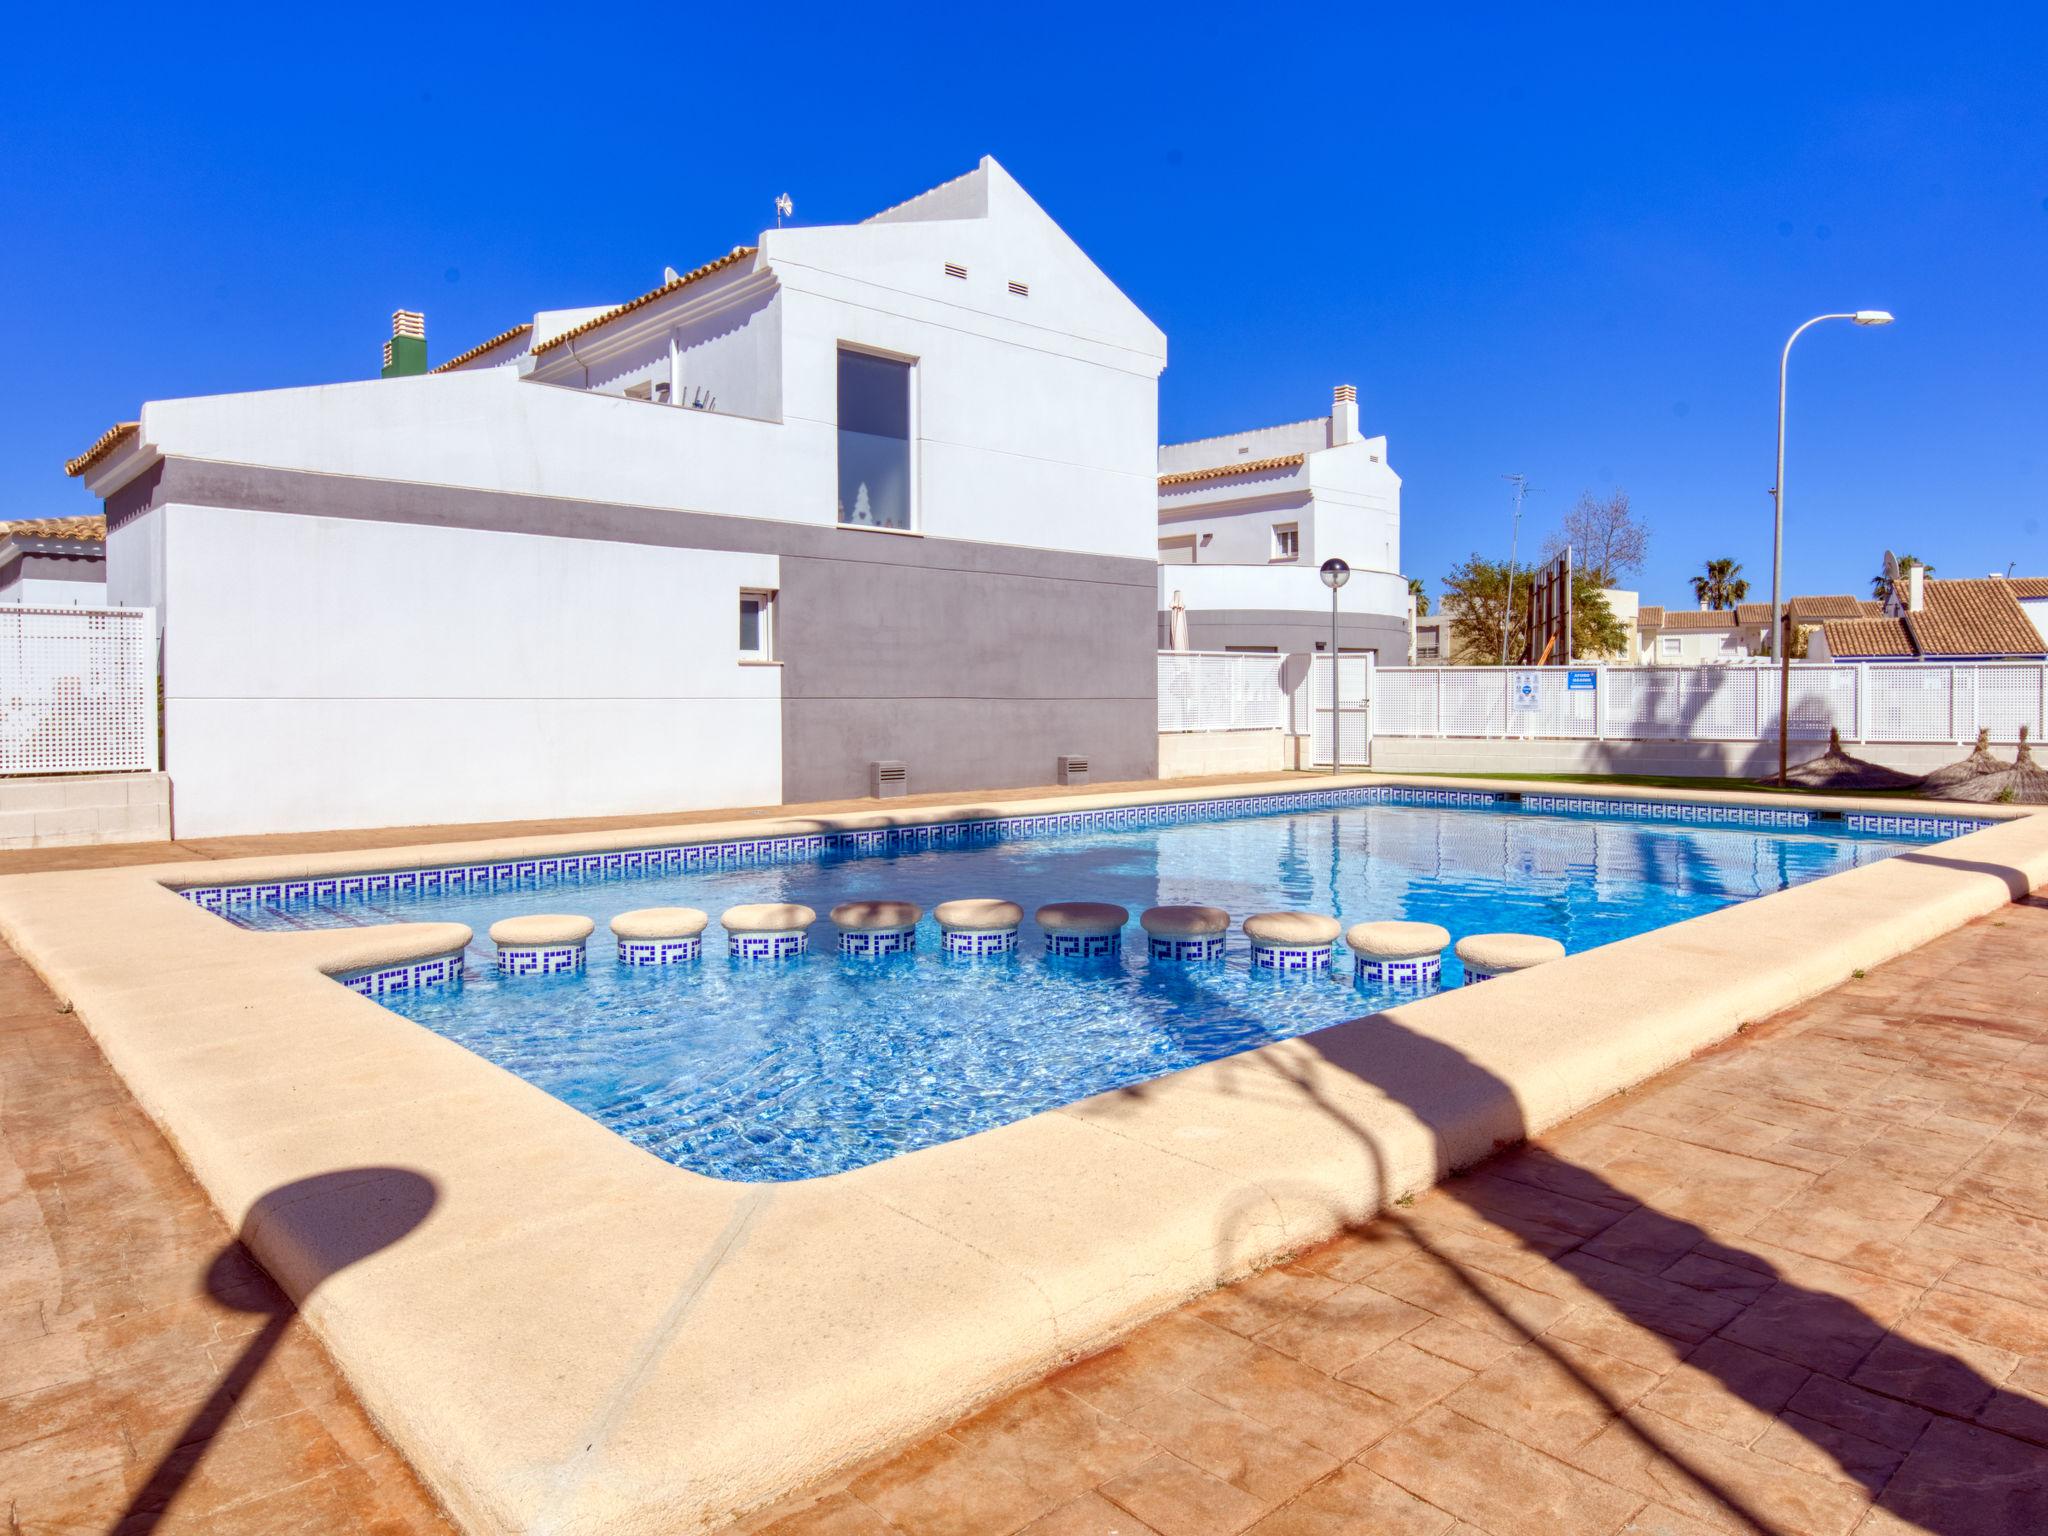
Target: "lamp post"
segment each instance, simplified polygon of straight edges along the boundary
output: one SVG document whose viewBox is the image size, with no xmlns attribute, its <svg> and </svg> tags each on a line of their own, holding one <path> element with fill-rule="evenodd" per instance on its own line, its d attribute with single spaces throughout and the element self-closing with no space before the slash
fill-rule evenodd
<svg viewBox="0 0 2048 1536">
<path fill-rule="evenodd" d="M 1786 786 L 1788 765 L 1790 637 L 1789 615 L 1781 609 L 1782 563 L 1784 522 L 1782 489 L 1784 476 L 1786 425 L 1787 378 L 1791 348 L 1802 333 L 1825 320 L 1849 320 L 1861 326 L 1879 326 L 1893 323 L 1893 314 L 1877 309 L 1817 316 L 1797 327 L 1788 339 L 1781 355 L 1776 470 L 1772 493 L 1774 501 L 1774 543 L 1771 610 L 1774 629 L 1773 644 L 1778 656 L 1780 676 L 1780 698 L 1777 785 Z"/>
<path fill-rule="evenodd" d="M 1339 637 L 1338 592 L 1348 581 L 1350 574 L 1348 563 L 1340 558 L 1333 557 L 1323 562 L 1320 568 L 1321 580 L 1331 589 L 1332 597 L 1330 655 L 1332 676 L 1331 683 L 1332 718 L 1331 723 L 1332 745 L 1332 761 L 1330 771 L 1333 775 L 1338 772 L 1341 759 L 1341 742 L 1339 704 Z"/>
</svg>

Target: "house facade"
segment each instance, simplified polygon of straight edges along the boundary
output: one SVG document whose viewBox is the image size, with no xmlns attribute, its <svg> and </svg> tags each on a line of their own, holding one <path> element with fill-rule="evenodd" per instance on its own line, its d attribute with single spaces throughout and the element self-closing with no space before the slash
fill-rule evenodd
<svg viewBox="0 0 2048 1536">
<path fill-rule="evenodd" d="M 97 516 L 84 516 L 0 522 L 0 604 L 46 607 L 99 606 L 106 602 L 105 520 Z"/>
<path fill-rule="evenodd" d="M 1340 650 L 1374 653 L 1382 664 L 1403 665 L 1410 650 L 1407 580 L 1400 573 L 1400 480 L 1387 463 L 1387 438 L 1361 436 L 1355 387 L 1337 386 L 1329 416 L 1158 448 L 1157 461 L 1158 632 L 1161 649 L 1172 648 L 1175 603 L 1184 610 L 1188 649 L 1297 654 L 1329 649 L 1332 595 L 1319 576 L 1321 562 L 1336 556 L 1351 565 L 1351 577 L 1337 595 Z"/>
<path fill-rule="evenodd" d="M 875 762 L 903 762 L 912 791 L 1051 782 L 1060 755 L 1086 756 L 1096 778 L 1148 777 L 1156 768 L 1157 387 L 1165 338 L 998 164 L 986 158 L 970 173 L 855 225 L 777 229 L 623 303 L 540 312 L 428 372 L 419 318 L 401 314 L 381 380 L 151 403 L 66 466 L 105 501 L 110 600 L 156 607 L 163 626 L 165 740 L 183 834 L 629 813 L 867 795 Z"/>
<path fill-rule="evenodd" d="M 2048 580 L 2030 578 L 2016 581 L 2000 576 L 1972 579 L 1933 579 L 1917 566 L 1910 568 L 1906 588 L 1881 605 L 1879 614 L 1828 619 L 1809 640 L 1808 660 L 1852 662 L 2048 660 Z"/>
</svg>

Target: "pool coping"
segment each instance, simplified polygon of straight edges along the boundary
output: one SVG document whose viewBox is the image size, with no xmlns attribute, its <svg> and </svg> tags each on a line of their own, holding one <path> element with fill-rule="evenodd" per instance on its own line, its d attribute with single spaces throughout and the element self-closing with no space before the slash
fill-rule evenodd
<svg viewBox="0 0 2048 1536">
<path fill-rule="evenodd" d="M 79 1016 L 226 1217 L 302 1307 L 376 1420 L 471 1532 L 704 1530 L 829 1471 L 931 1429 L 1211 1287 L 1314 1243 L 1514 1138 L 1543 1129 L 1764 1017 L 2000 906 L 2048 878 L 2048 816 L 1975 805 L 1960 813 L 1995 826 L 1579 954 L 1538 971 L 1461 989 L 843 1174 L 782 1185 L 729 1184 L 667 1165 L 512 1075 L 327 979 L 446 951 L 448 923 L 264 934 L 220 921 L 177 889 L 395 868 L 391 849 L 0 877 L 0 930 Z M 1319 779 L 999 802 L 430 845 L 404 850 L 403 866 L 1035 814 L 1371 785 L 1473 791 L 1469 779 L 1348 773 Z M 1483 791 L 1644 803 L 1786 807 L 1782 796 L 1629 788 L 1577 795 L 1545 781 L 1492 780 Z M 1901 814 L 1899 800 L 1802 796 L 1799 808 Z M 296 1180 L 352 1169 L 295 1204 L 259 1200 Z M 423 1175 L 438 1193 L 423 1222 L 401 1214 Z"/>
</svg>

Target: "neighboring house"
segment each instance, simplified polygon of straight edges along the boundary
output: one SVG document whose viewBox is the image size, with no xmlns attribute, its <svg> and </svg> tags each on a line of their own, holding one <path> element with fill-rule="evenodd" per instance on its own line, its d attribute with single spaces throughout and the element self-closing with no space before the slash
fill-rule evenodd
<svg viewBox="0 0 2048 1536">
<path fill-rule="evenodd" d="M 1739 624 L 1736 610 L 1668 610 L 1659 605 L 1644 605 L 1637 610 L 1635 658 L 1642 664 L 1679 666 L 1743 661 L 1752 653 L 1749 633 Z"/>
<path fill-rule="evenodd" d="M 167 762 L 187 834 L 624 813 L 867 795 L 874 763 L 904 761 L 913 791 L 1050 783 L 1061 755 L 1086 756 L 1096 778 L 1148 777 L 1156 770 L 1157 388 L 1166 339 L 996 162 L 973 171 L 856 225 L 779 228 L 618 306 L 539 313 L 427 373 L 424 323 L 401 311 L 380 380 L 150 403 L 66 466 L 106 503 L 110 595 L 163 615 Z"/>
<path fill-rule="evenodd" d="M 106 601 L 105 518 L 95 515 L 0 522 L 0 603 L 31 606 L 103 606 Z"/>
<path fill-rule="evenodd" d="M 2048 640 L 2048 577 L 2009 578 L 2013 593 L 2039 634 Z"/>
<path fill-rule="evenodd" d="M 2048 582 L 2035 577 L 2017 581 L 2000 576 L 1972 579 L 1928 579 L 1918 566 L 1911 568 L 1906 593 L 1885 602 L 1881 616 L 1828 618 L 1809 642 L 1808 660 L 1841 662 L 2033 660 L 2048 657 L 2048 631 L 2043 631 L 2043 613 L 2030 607 L 2037 602 L 2048 608 Z"/>
<path fill-rule="evenodd" d="M 1160 646 L 1168 649 L 1176 593 L 1186 609 L 1189 648 L 1287 653 L 1327 650 L 1331 631 L 1331 594 L 1318 573 L 1323 560 L 1339 556 L 1352 567 L 1350 581 L 1338 592 L 1339 646 L 1342 651 L 1371 651 L 1389 665 L 1403 662 L 1409 650 L 1407 581 L 1400 573 L 1400 480 L 1387 463 L 1386 438 L 1360 436 L 1355 388 L 1337 386 L 1330 416 L 1162 447 L 1157 452 L 1157 532 Z"/>
</svg>

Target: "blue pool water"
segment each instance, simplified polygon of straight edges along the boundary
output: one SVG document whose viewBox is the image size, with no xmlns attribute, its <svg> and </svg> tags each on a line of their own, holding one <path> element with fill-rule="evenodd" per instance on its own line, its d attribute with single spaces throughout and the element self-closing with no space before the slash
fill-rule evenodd
<svg viewBox="0 0 2048 1536">
<path fill-rule="evenodd" d="M 1270 909 L 1311 909 L 1351 921 L 1400 917 L 1438 922 L 1454 935 L 1507 930 L 1547 934 L 1580 951 L 1915 847 L 1825 821 L 1813 832 L 1668 824 L 1526 810 L 1382 804 L 1036 837 L 959 850 L 830 855 L 806 862 L 392 897 L 275 901 L 232 909 L 232 920 L 265 930 L 397 920 L 460 920 L 476 931 L 463 985 L 389 994 L 384 1005 L 512 1071 L 669 1162 L 726 1179 L 774 1182 L 842 1171 L 1364 1014 L 1400 998 L 1354 988 L 1346 951 L 1322 980 L 1251 971 L 1241 932 L 1221 964 L 1150 964 L 1135 915 L 1154 904 L 1203 902 L 1243 916 Z M 841 899 L 891 896 L 931 907 L 951 897 L 1011 898 L 1027 911 L 1053 900 L 1106 900 L 1133 913 L 1120 963 L 1048 962 L 1028 917 L 1016 958 L 967 962 L 943 956 L 929 916 L 915 956 L 842 960 L 823 914 Z M 501 980 L 485 931 L 507 915 L 549 911 L 581 912 L 596 920 L 585 975 Z M 715 915 L 729 904 L 796 900 L 822 914 L 807 959 L 750 966 L 728 960 Z M 714 915 L 698 965 L 621 967 L 606 924 L 619 911 L 657 905 L 695 905 Z M 1444 985 L 1463 980 L 1447 954 Z"/>
</svg>

